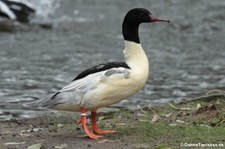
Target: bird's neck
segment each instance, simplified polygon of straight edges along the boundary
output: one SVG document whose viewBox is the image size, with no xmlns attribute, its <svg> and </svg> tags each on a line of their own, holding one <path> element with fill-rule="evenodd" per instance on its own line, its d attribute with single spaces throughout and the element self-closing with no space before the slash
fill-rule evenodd
<svg viewBox="0 0 225 149">
<path fill-rule="evenodd" d="M 124 40 L 130 41 L 133 42 L 141 44 L 140 43 L 138 31 L 139 25 L 140 24 L 130 23 L 125 19 L 123 23 L 123 27 L 122 29 Z"/>
<path fill-rule="evenodd" d="M 148 70 L 148 66 L 149 64 L 148 59 L 140 43 L 139 36 L 138 32 L 139 24 L 137 24 L 127 21 L 125 17 L 123 24 L 123 33 L 125 45 L 125 48 L 123 52 L 124 53 L 125 61 L 131 69 L 134 69 L 140 71 L 145 70 L 147 75 Z M 140 70 L 141 69 L 143 70 Z"/>
<path fill-rule="evenodd" d="M 134 42 L 128 41 L 125 40 L 125 47 L 124 52 L 125 60 L 126 64 L 130 67 L 131 71 L 132 71 L 131 78 L 139 82 L 140 88 L 142 88 L 146 82 L 148 78 L 149 70 L 149 62 L 144 50 L 143 51 L 142 45 Z"/>
<path fill-rule="evenodd" d="M 124 53 L 125 61 L 130 67 L 140 67 L 138 66 L 145 64 L 143 65 L 147 64 L 148 66 L 148 59 L 140 43 L 138 43 L 130 41 L 125 40 L 124 43 L 125 41 L 125 48 L 123 52 Z"/>
</svg>

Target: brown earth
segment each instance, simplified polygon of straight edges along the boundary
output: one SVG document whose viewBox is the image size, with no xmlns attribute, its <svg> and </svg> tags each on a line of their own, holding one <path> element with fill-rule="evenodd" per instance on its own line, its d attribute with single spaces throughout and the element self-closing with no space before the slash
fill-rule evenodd
<svg viewBox="0 0 225 149">
<path fill-rule="evenodd" d="M 224 98 L 215 98 L 212 95 L 209 101 L 209 95 L 207 98 L 203 98 L 189 102 L 161 106 L 138 108 L 132 110 L 126 109 L 114 109 L 106 113 L 100 112 L 98 117 L 101 129 L 111 129 L 118 130 L 119 134 L 105 135 L 102 139 L 96 140 L 92 140 L 87 137 L 81 128 L 81 126 L 77 126 L 75 123 L 79 118 L 78 114 L 66 112 L 61 112 L 35 118 L 19 120 L 13 120 L 5 122 L 1 122 L 0 129 L 0 149 L 25 149 L 32 145 L 36 144 L 36 148 L 30 148 L 33 149 L 49 149 L 53 148 L 60 149 L 84 149 L 88 148 L 93 149 L 109 149 L 122 148 L 126 149 L 133 148 L 153 148 L 157 149 L 166 148 L 181 148 L 180 143 L 191 142 L 212 143 L 225 145 L 225 140 L 224 136 L 225 132 L 225 110 Z"/>
</svg>

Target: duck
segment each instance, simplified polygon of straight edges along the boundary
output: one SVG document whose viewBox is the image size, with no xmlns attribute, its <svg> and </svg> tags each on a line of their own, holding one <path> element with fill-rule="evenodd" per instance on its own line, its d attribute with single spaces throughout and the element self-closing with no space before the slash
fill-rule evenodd
<svg viewBox="0 0 225 149">
<path fill-rule="evenodd" d="M 16 20 L 16 16 L 13 12 L 11 9 L 10 11 L 10 9 L 4 2 L 0 1 L 0 16 L 6 18 L 10 19 L 11 20 Z"/>
<path fill-rule="evenodd" d="M 3 17 L 7 18 L 11 20 L 15 21 L 15 20 L 22 23 L 29 23 L 31 16 L 35 14 L 36 10 L 34 6 L 34 5 L 29 2 L 25 0 L 0 0 L 0 16 Z"/>
<path fill-rule="evenodd" d="M 48 99 L 37 101 L 29 105 L 31 107 L 42 107 L 49 108 L 55 110 L 71 111 L 76 112 L 80 112 L 80 119 L 78 123 L 82 125 L 83 129 L 89 138 L 93 139 L 97 139 L 102 138 L 104 134 L 112 134 L 118 132 L 114 130 L 103 130 L 98 127 L 97 120 L 97 111 L 99 108 L 106 107 L 119 102 L 133 95 L 143 88 L 148 80 L 149 72 L 149 62 L 145 52 L 141 44 L 138 31 L 139 29 L 139 25 L 143 23 L 164 22 L 168 22 L 170 20 L 153 17 L 152 13 L 148 9 L 142 8 L 134 8 L 129 10 L 125 16 L 122 25 L 122 31 L 124 42 L 125 47 L 123 51 L 124 57 L 124 62 L 111 62 L 98 65 L 88 69 L 82 72 L 73 79 L 71 83 L 59 90 Z M 92 132 L 87 125 L 87 112 L 91 113 L 91 126 Z"/>
</svg>

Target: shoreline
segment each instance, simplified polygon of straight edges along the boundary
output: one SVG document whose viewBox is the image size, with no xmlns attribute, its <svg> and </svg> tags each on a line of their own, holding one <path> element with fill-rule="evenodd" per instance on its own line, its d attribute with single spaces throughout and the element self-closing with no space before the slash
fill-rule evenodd
<svg viewBox="0 0 225 149">
<path fill-rule="evenodd" d="M 169 104 L 161 106 L 155 106 L 139 107 L 136 109 L 129 109 L 125 108 L 119 109 L 114 108 L 107 111 L 105 110 L 99 112 L 98 120 L 99 126 L 103 129 L 114 129 L 119 131 L 119 134 L 105 135 L 102 139 L 96 140 L 92 140 L 87 137 L 80 126 L 74 124 L 79 118 L 79 113 L 67 112 L 60 112 L 35 118 L 26 119 L 1 122 L 0 132 L 0 144 L 2 149 L 21 149 L 27 148 L 32 145 L 39 149 L 58 148 L 103 148 L 153 148 L 180 148 L 181 144 L 186 146 L 199 143 L 203 144 L 214 144 L 225 145 L 225 141 L 222 135 L 225 134 L 225 96 L 219 95 L 216 91 L 206 94 L 191 101 Z M 217 148 L 223 148 L 221 145 Z"/>
</svg>

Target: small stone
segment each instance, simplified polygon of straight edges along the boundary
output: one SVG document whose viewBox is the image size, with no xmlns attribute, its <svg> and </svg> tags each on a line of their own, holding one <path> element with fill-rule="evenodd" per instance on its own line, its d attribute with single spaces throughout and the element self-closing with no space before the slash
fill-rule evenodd
<svg viewBox="0 0 225 149">
<path fill-rule="evenodd" d="M 178 125 L 174 123 L 168 125 L 171 126 L 173 127 Z"/>
<path fill-rule="evenodd" d="M 63 126 L 63 124 L 58 124 L 57 126 L 58 128 L 62 128 Z"/>
<path fill-rule="evenodd" d="M 58 146 L 54 146 L 53 148 L 58 149 L 62 149 L 67 148 L 68 145 L 65 143 L 63 144 L 62 144 Z"/>
<path fill-rule="evenodd" d="M 180 120 L 176 120 L 177 123 L 185 123 L 185 121 Z"/>
<path fill-rule="evenodd" d="M 30 132 L 35 132 L 42 131 L 44 129 L 42 128 L 33 128 L 33 130 L 32 128 Z"/>
</svg>

